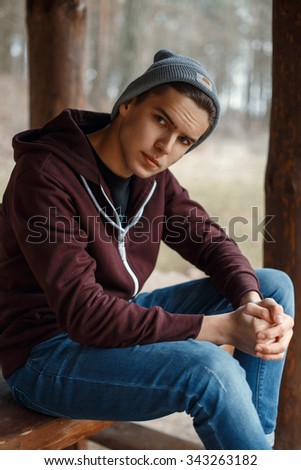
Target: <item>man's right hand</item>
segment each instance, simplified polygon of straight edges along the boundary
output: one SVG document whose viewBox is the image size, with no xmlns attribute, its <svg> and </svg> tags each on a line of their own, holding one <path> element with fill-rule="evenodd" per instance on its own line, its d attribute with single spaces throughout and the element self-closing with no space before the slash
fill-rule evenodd
<svg viewBox="0 0 301 470">
<path fill-rule="evenodd" d="M 276 324 L 271 322 L 271 317 L 269 309 L 257 303 L 249 302 L 232 312 L 223 314 L 208 316 L 204 316 L 202 327 L 200 332 L 196 339 L 202 341 L 209 341 L 215 344 L 231 344 L 236 348 L 251 355 L 270 360 L 280 360 L 284 355 L 292 335 L 293 320 L 287 315 L 283 313 L 283 322 Z"/>
</svg>

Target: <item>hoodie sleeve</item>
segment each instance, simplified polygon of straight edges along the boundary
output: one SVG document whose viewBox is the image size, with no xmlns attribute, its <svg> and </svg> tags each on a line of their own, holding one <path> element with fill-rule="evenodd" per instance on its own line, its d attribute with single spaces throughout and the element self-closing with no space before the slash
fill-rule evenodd
<svg viewBox="0 0 301 470">
<path fill-rule="evenodd" d="M 201 205 L 191 200 L 186 190 L 182 188 L 174 176 L 169 171 L 166 186 L 166 221 L 165 230 L 163 236 L 165 242 L 187 260 L 210 276 L 222 294 L 237 308 L 243 295 L 250 291 L 256 291 L 261 296 L 257 277 L 247 258 L 243 255 L 234 241 L 228 237 L 224 231 L 208 214 Z"/>
<path fill-rule="evenodd" d="M 105 292 L 102 285 L 95 281 L 96 261 L 89 254 L 87 237 L 76 222 L 78 213 L 73 200 L 60 181 L 59 175 L 51 175 L 44 167 L 28 169 L 15 177 L 8 199 L 9 222 L 17 238 L 20 249 L 28 264 L 38 285 L 42 290 L 61 330 L 65 331 L 75 342 L 102 347 L 120 347 L 164 341 L 183 340 L 196 337 L 201 327 L 202 316 L 191 314 L 186 315 L 170 313 L 157 306 L 147 309 Z M 51 216 L 53 210 L 55 217 Z"/>
</svg>

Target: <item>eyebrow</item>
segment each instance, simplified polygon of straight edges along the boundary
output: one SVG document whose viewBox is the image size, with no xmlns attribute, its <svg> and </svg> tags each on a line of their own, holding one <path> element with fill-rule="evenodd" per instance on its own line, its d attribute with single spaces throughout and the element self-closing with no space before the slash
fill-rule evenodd
<svg viewBox="0 0 301 470">
<path fill-rule="evenodd" d="M 170 123 L 176 130 L 177 128 L 177 127 L 171 118 L 168 114 L 164 109 L 160 107 L 155 107 L 156 111 L 163 115 Z M 196 139 L 187 135 L 184 135 L 184 137 L 185 137 L 193 144 L 197 143 L 198 139 Z"/>
</svg>

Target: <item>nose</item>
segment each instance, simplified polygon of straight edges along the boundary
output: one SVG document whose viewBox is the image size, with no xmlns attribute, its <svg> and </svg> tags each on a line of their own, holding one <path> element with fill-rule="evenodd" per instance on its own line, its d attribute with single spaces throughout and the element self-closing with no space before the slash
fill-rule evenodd
<svg viewBox="0 0 301 470">
<path fill-rule="evenodd" d="M 155 148 L 159 155 L 167 155 L 171 153 L 175 142 L 175 138 L 174 136 L 169 134 L 170 135 L 159 136 L 161 137 L 157 139 L 155 143 Z"/>
</svg>

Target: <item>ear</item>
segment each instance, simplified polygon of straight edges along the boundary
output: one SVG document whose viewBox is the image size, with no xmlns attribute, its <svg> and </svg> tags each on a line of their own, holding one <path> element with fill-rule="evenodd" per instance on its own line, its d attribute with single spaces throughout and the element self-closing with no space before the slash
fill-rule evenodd
<svg viewBox="0 0 301 470">
<path fill-rule="evenodd" d="M 121 116 L 125 116 L 130 109 L 131 109 L 134 104 L 136 100 L 136 97 L 133 98 L 129 100 L 124 103 L 122 103 L 119 107 L 119 113 Z"/>
</svg>

